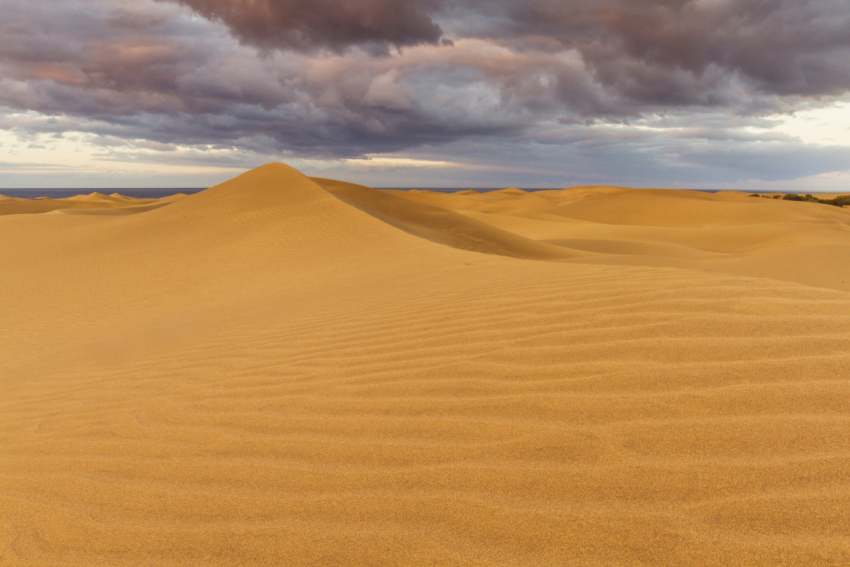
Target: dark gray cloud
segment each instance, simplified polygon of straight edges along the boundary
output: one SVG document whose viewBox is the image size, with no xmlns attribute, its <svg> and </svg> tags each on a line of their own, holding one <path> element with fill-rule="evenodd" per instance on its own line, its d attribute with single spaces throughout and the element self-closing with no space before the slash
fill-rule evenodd
<svg viewBox="0 0 850 567">
<path fill-rule="evenodd" d="M 429 14 L 437 10 L 440 4 L 440 0 L 255 0 L 248 2 L 241 0 L 176 0 L 206 17 L 222 21 L 242 40 L 266 48 L 307 48 L 326 47 L 342 49 L 351 45 L 383 45 L 406 46 L 424 43 L 436 44 L 443 33 L 440 27 L 434 23 Z"/>
<path fill-rule="evenodd" d="M 505 33 L 548 37 L 568 46 L 576 46 L 604 84 L 610 85 L 638 102 L 674 104 L 711 102 L 671 78 L 676 72 L 686 72 L 698 80 L 707 78 L 709 83 L 717 81 L 718 70 L 745 78 L 759 91 L 781 94 L 817 95 L 842 93 L 850 87 L 850 13 L 844 0 L 604 0 L 592 2 L 565 2 L 554 0 L 533 0 L 508 6 L 512 27 Z"/>
<path fill-rule="evenodd" d="M 453 38 L 472 37 L 495 39 L 525 50 L 550 50 L 577 49 L 599 82 L 639 105 L 723 104 L 723 98 L 705 96 L 706 87 L 722 86 L 726 74 L 737 74 L 752 82 L 753 88 L 770 93 L 809 95 L 838 94 L 850 88 L 850 14 L 844 0 L 371 0 L 316 0 L 308 3 L 295 0 L 172 0 L 188 6 L 203 16 L 223 21 L 240 40 L 267 48 L 306 48 L 325 47 L 337 50 L 364 44 L 411 45 L 437 42 L 445 31 L 433 20 L 442 21 Z M 604 111 L 604 107 L 585 109 L 589 113 Z"/>
</svg>

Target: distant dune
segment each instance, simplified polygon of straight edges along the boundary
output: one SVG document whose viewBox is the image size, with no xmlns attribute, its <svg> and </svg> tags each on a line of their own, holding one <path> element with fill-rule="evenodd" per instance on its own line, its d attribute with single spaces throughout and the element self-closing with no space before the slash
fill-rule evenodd
<svg viewBox="0 0 850 567">
<path fill-rule="evenodd" d="M 63 200 L 0 199 L 0 558 L 2 566 L 467 565 L 849 565 L 850 546 L 850 209 L 750 197 L 745 194 L 588 187 L 529 193 L 513 189 L 488 193 L 388 192 L 326 179 L 310 179 L 283 164 L 269 164 L 200 193 L 150 201 L 96 194 Z"/>
<path fill-rule="evenodd" d="M 395 195 L 425 204 L 440 206 L 517 235 L 543 243 L 555 244 L 575 253 L 574 261 L 585 263 L 623 264 L 698 269 L 802 283 L 807 285 L 850 291 L 850 209 L 818 204 L 753 198 L 744 193 L 727 191 L 715 194 L 676 190 L 640 190 L 611 187 L 578 187 L 561 191 L 542 191 L 527 193 L 510 190 L 471 195 L 393 191 Z"/>
</svg>

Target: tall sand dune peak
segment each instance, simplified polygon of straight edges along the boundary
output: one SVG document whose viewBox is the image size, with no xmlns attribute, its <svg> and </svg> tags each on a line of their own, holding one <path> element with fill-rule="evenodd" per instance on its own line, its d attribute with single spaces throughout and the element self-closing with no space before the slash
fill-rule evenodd
<svg viewBox="0 0 850 567">
<path fill-rule="evenodd" d="M 325 194 L 324 189 L 312 181 L 298 170 L 284 163 L 272 162 L 248 171 L 232 179 L 197 194 L 220 199 L 236 198 L 243 199 L 267 199 L 284 200 L 295 202 L 316 198 Z"/>
<path fill-rule="evenodd" d="M 326 216 L 332 214 L 341 214 L 341 203 L 324 189 L 295 169 L 283 163 L 269 163 L 242 174 L 230 180 L 193 195 L 189 195 L 173 205 L 168 210 L 192 216 L 201 215 L 229 215 L 235 217 L 250 217 L 270 215 L 283 219 L 300 213 L 304 207 L 315 207 L 311 214 L 315 216 Z M 167 214 L 165 208 L 162 213 Z"/>
</svg>

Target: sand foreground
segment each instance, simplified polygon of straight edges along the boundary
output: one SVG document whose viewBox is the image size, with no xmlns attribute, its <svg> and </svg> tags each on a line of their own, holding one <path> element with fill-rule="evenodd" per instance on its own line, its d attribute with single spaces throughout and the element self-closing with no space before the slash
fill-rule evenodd
<svg viewBox="0 0 850 567">
<path fill-rule="evenodd" d="M 849 565 L 850 554 L 850 209 L 725 195 L 595 188 L 529 194 L 511 190 L 483 195 L 379 192 L 349 184 L 305 177 L 287 166 L 272 163 L 199 194 L 144 202 L 104 194 L 77 198 L 73 204 L 0 199 L 0 566 L 471 565 Z"/>
</svg>

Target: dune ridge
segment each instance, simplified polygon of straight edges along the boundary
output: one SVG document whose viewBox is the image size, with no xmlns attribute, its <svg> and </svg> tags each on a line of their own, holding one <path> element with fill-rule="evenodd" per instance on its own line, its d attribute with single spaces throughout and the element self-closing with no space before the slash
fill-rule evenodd
<svg viewBox="0 0 850 567">
<path fill-rule="evenodd" d="M 312 178 L 312 180 L 336 196 L 383 221 L 412 234 L 456 248 L 478 252 L 530 259 L 553 260 L 579 256 L 560 247 L 522 237 L 441 207 L 422 203 L 415 204 L 389 193 L 359 185 L 321 178 Z"/>
<path fill-rule="evenodd" d="M 283 164 L 270 164 L 203 192 L 128 215 L 11 214 L 0 217 L 0 509 L 0 564 L 14 566 L 105 565 L 846 565 L 850 559 L 850 382 L 850 295 L 845 291 L 699 269 L 592 263 L 593 256 L 539 260 L 458 248 L 480 234 L 500 235 L 496 250 L 553 235 L 547 225 L 522 225 L 564 212 L 544 207 L 545 195 L 394 196 L 390 201 L 357 187 L 309 179 Z M 564 226 L 601 225 L 604 206 L 597 204 L 572 211 L 597 220 L 565 218 Z M 480 228 L 500 213 L 498 232 Z M 435 208 L 407 208 L 426 196 Z M 735 223 L 696 230 L 738 230 Z M 654 225 L 625 225 L 632 235 Z M 616 219 L 632 215 L 609 203 Z"/>
</svg>

